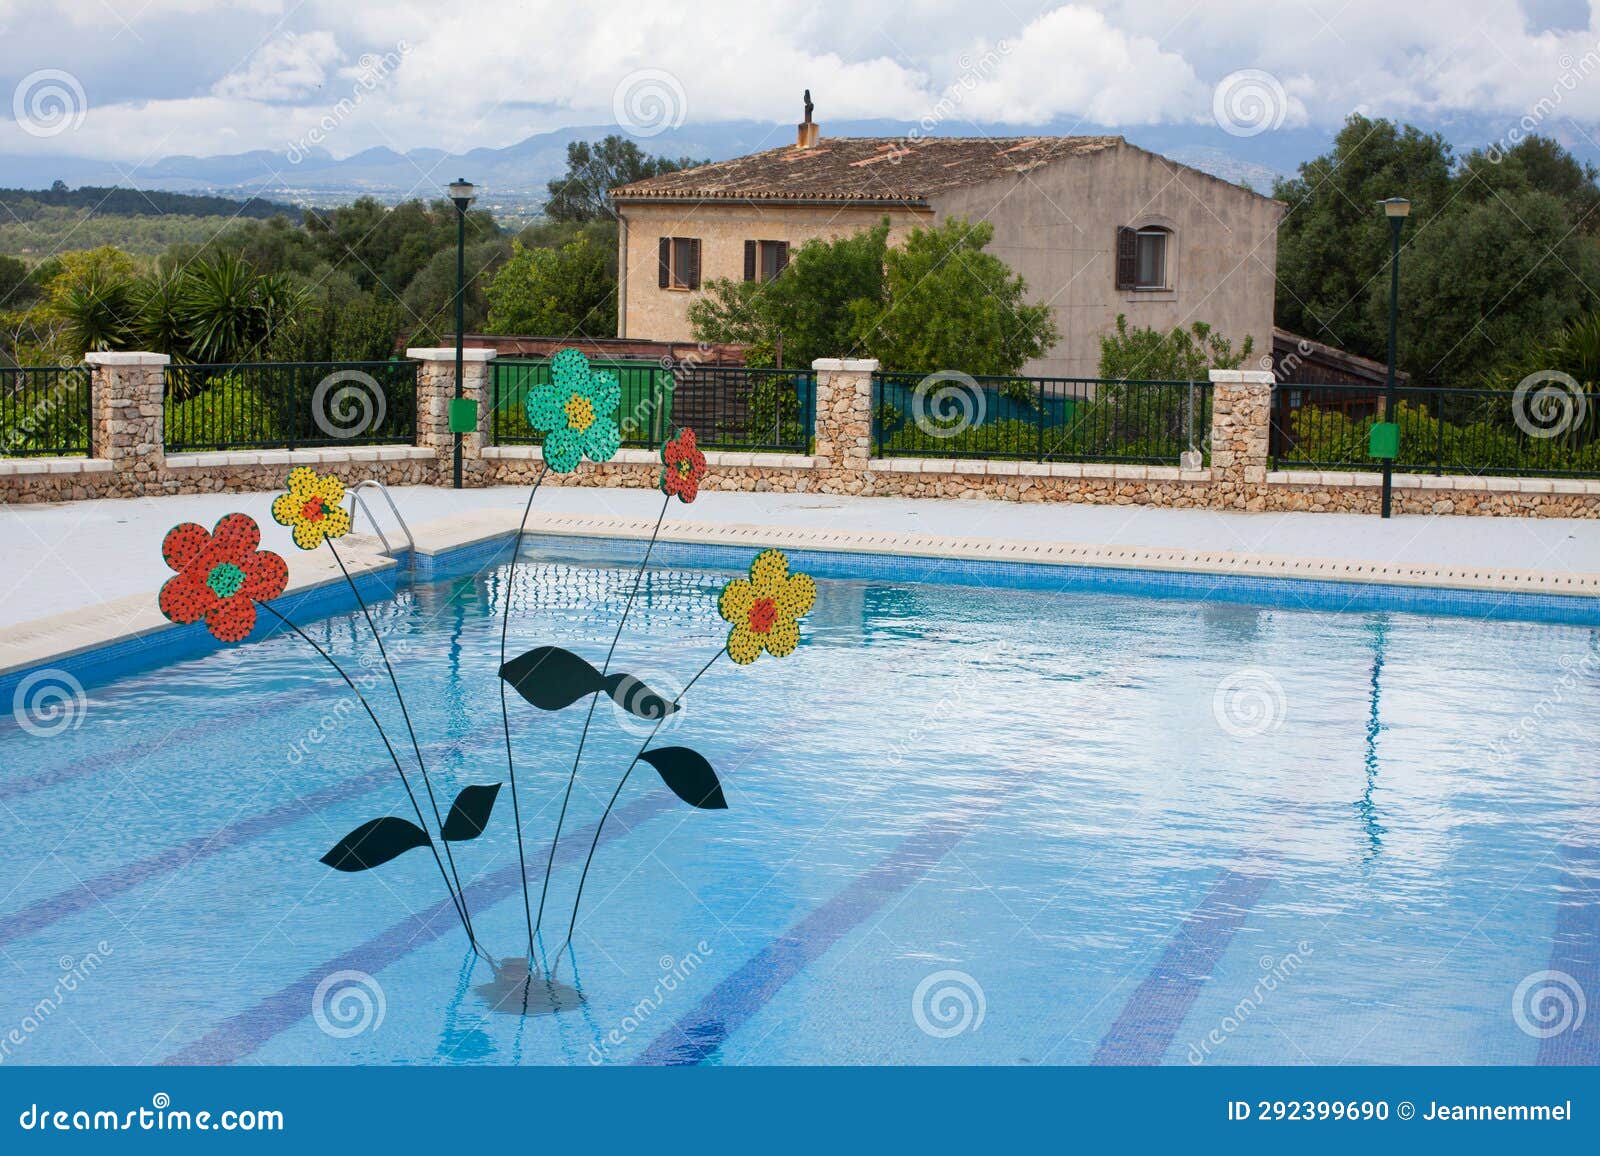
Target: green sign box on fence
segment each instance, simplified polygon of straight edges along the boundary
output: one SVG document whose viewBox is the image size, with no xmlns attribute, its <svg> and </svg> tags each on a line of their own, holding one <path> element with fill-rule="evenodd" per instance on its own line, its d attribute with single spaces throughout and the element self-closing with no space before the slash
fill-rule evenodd
<svg viewBox="0 0 1600 1156">
<path fill-rule="evenodd" d="M 450 401 L 448 417 L 450 434 L 468 434 L 476 432 L 478 425 L 478 400 L 470 398 L 457 398 Z"/>
<path fill-rule="evenodd" d="M 1369 456 L 1375 459 L 1394 460 L 1398 455 L 1400 433 L 1399 424 L 1391 422 L 1379 422 L 1372 425 L 1369 436 Z"/>
</svg>

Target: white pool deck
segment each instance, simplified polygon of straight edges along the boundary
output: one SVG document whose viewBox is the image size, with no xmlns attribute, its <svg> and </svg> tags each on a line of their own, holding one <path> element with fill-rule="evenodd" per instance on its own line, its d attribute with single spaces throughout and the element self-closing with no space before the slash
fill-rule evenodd
<svg viewBox="0 0 1600 1156">
<path fill-rule="evenodd" d="M 1412 515 L 1386 521 L 1367 515 L 1233 512 L 993 501 L 869 498 L 798 494 L 706 492 L 693 505 L 671 504 L 663 534 L 674 539 L 1068 563 L 1600 596 L 1600 521 Z M 227 512 L 244 511 L 262 523 L 266 548 L 278 550 L 291 562 L 292 588 L 338 576 L 324 551 L 309 556 L 295 549 L 269 516 L 272 492 L 0 506 L 0 670 L 50 654 L 56 625 L 112 618 L 134 632 L 162 626 L 153 595 L 170 574 L 158 550 L 166 528 L 184 520 L 209 526 Z M 437 487 L 395 487 L 391 492 L 409 525 L 434 548 L 514 530 L 528 493 L 522 486 L 458 491 Z M 535 502 L 534 532 L 645 536 L 660 510 L 662 497 L 653 490 L 572 487 L 543 489 Z M 383 564 L 369 539 L 349 542 L 358 569 Z"/>
</svg>

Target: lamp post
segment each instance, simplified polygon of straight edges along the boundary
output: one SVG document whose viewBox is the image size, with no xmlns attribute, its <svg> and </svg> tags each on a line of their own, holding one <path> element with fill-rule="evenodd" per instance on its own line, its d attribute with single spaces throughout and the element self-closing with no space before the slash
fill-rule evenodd
<svg viewBox="0 0 1600 1156">
<path fill-rule="evenodd" d="M 1411 207 L 1410 201 L 1399 196 L 1379 202 L 1389 220 L 1391 237 L 1391 285 L 1389 315 L 1387 372 L 1384 405 L 1384 424 L 1392 428 L 1395 419 L 1396 387 L 1396 365 L 1400 240 L 1402 228 Z M 1391 428 L 1385 432 L 1389 440 L 1383 460 L 1381 518 L 1391 518 L 1392 502 L 1392 481 L 1394 458 L 1398 450 L 1398 431 Z"/>
<path fill-rule="evenodd" d="M 455 298 L 455 381 L 454 396 L 457 401 L 463 398 L 464 326 L 464 249 L 466 213 L 475 198 L 475 187 L 463 178 L 452 183 L 448 188 L 448 193 L 456 208 L 458 220 L 458 243 L 457 284 Z M 462 489 L 462 432 L 456 429 L 453 433 L 453 488 Z"/>
</svg>

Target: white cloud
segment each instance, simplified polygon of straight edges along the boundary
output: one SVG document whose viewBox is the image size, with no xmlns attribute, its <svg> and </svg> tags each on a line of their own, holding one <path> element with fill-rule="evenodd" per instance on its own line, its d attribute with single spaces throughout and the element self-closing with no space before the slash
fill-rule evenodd
<svg viewBox="0 0 1600 1156">
<path fill-rule="evenodd" d="M 1217 82 L 1241 70 L 1261 69 L 1276 78 L 1286 96 L 1283 124 L 1335 125 L 1354 108 L 1428 121 L 1454 112 L 1520 117 L 1586 60 L 1600 59 L 1595 17 L 1531 18 L 1519 0 L 1310 0 L 1233 0 L 1196 7 L 1192 0 L 1020 0 L 985 6 L 962 0 L 617 0 L 605 8 L 560 0 L 303 0 L 0 0 L 0 118 L 11 86 L 41 67 L 67 70 L 82 79 L 91 106 L 79 129 L 41 140 L 0 119 L 0 150 L 137 158 L 153 152 L 203 153 L 284 147 L 348 97 L 362 57 L 410 45 L 404 61 L 329 137 L 326 147 L 340 155 L 377 145 L 458 149 L 505 144 L 564 124 L 610 124 L 618 85 L 641 70 L 663 70 L 678 81 L 686 123 L 735 119 L 773 121 L 776 141 L 799 116 L 800 89 L 812 88 L 821 123 L 876 117 L 916 122 L 936 112 L 951 132 L 962 122 L 1033 124 L 1064 120 L 1121 126 L 1209 121 Z M 1561 116 L 1600 122 L 1600 68 L 1562 92 Z"/>
<path fill-rule="evenodd" d="M 253 54 L 242 68 L 223 77 L 212 87 L 212 94 L 223 99 L 272 103 L 297 101 L 315 93 L 324 86 L 330 68 L 340 60 L 341 54 L 333 34 L 326 31 L 314 31 L 301 35 L 287 33 L 265 44 Z"/>
</svg>

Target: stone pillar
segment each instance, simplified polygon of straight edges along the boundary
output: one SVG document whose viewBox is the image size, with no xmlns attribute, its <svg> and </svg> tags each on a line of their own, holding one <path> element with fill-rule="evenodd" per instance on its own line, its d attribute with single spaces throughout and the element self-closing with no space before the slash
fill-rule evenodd
<svg viewBox="0 0 1600 1156">
<path fill-rule="evenodd" d="M 84 359 L 91 368 L 92 390 L 91 452 L 94 457 L 111 461 L 113 474 L 128 475 L 119 490 L 153 484 L 164 469 L 163 427 L 164 371 L 171 358 L 166 355 L 147 352 L 88 352 Z"/>
<path fill-rule="evenodd" d="M 873 375 L 879 370 L 879 361 L 872 359 L 818 359 L 813 362 L 816 386 L 815 423 L 815 457 L 818 470 L 843 471 L 846 475 L 842 489 L 854 494 L 863 490 L 872 452 L 871 388 Z"/>
<path fill-rule="evenodd" d="M 1273 374 L 1262 370 L 1210 370 L 1213 393 L 1210 439 L 1213 482 L 1213 505 L 1256 510 L 1265 508 L 1273 382 Z"/>
<path fill-rule="evenodd" d="M 449 485 L 453 478 L 453 458 L 454 438 L 449 429 L 449 406 L 455 395 L 455 348 L 409 348 L 406 355 L 418 361 L 416 445 L 435 451 L 436 484 Z M 478 430 L 463 437 L 463 485 L 481 484 L 486 467 L 481 450 L 489 443 L 492 418 L 492 363 L 497 353 L 495 349 L 468 348 L 463 351 L 463 397 L 478 400 Z"/>
</svg>

